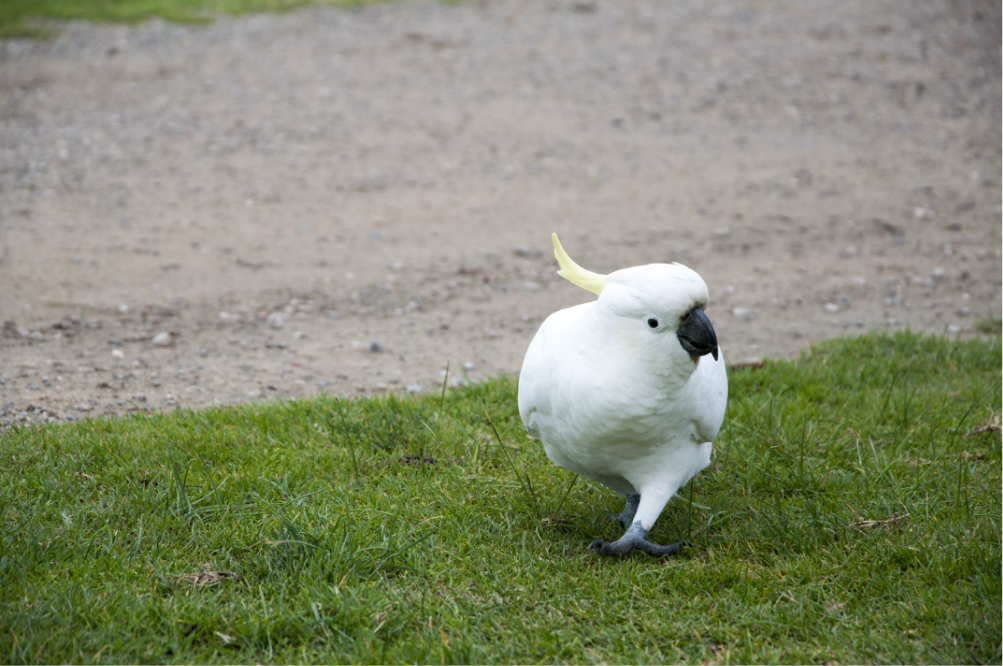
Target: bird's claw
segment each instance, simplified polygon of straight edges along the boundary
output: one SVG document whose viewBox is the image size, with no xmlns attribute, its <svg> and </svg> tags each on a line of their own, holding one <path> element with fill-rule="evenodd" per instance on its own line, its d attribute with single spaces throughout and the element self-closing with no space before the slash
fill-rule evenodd
<svg viewBox="0 0 1003 666">
<path fill-rule="evenodd" d="M 660 545 L 647 541 L 648 530 L 643 529 L 639 521 L 631 525 L 621 539 L 613 542 L 607 542 L 601 538 L 590 543 L 588 550 L 604 556 L 620 556 L 636 549 L 653 556 L 661 556 L 677 554 L 683 547 L 688 547 L 692 545 L 690 541 L 686 540 L 665 546 Z"/>
</svg>

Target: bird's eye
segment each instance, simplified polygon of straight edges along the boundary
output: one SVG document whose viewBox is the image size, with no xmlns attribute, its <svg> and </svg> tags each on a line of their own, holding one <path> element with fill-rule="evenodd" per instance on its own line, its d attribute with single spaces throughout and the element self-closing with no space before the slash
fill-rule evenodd
<svg viewBox="0 0 1003 666">
<path fill-rule="evenodd" d="M 649 318 L 647 321 L 648 326 L 653 329 L 657 328 L 659 325 L 659 321 L 655 318 Z"/>
</svg>

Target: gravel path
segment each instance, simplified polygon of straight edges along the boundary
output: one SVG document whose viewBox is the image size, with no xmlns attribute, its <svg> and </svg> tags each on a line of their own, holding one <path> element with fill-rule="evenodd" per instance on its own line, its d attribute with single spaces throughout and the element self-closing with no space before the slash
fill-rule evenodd
<svg viewBox="0 0 1003 666">
<path fill-rule="evenodd" d="M 133 27 L 69 24 L 51 42 L 0 42 L 0 424 L 333 393 L 346 395 L 433 390 L 449 362 L 452 381 L 516 372 L 534 330 L 550 312 L 590 297 L 556 276 L 548 235 L 557 230 L 573 258 L 600 273 L 651 261 L 680 261 L 701 272 L 711 288 L 710 315 L 729 360 L 794 356 L 813 341 L 876 329 L 910 328 L 965 337 L 977 335 L 976 320 L 1001 317 L 1000 10 L 997 2 L 759 2 L 681 2 L 512 2 L 392 3 L 352 11 L 315 7 L 284 14 L 221 19 L 210 26 L 175 26 L 156 21 Z"/>
</svg>

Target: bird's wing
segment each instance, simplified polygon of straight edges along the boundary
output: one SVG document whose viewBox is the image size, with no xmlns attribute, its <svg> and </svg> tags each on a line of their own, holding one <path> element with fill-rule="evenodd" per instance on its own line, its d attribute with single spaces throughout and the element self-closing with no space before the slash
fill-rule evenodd
<svg viewBox="0 0 1003 666">
<path fill-rule="evenodd" d="M 698 438 L 702 442 L 712 442 L 717 435 L 723 422 L 727 404 L 728 386 L 725 360 L 723 352 L 716 361 L 709 355 L 701 357 L 698 366 L 690 380 L 688 388 L 692 392 L 693 420 Z"/>
<path fill-rule="evenodd" d="M 520 414 L 529 433 L 538 437 L 540 424 L 550 418 L 553 410 L 552 400 L 562 368 L 562 362 L 567 360 L 569 343 L 577 321 L 585 308 L 593 307 L 595 303 L 586 303 L 574 307 L 561 310 L 550 315 L 540 327 L 526 352 L 520 375 L 518 391 L 518 402 Z"/>
</svg>

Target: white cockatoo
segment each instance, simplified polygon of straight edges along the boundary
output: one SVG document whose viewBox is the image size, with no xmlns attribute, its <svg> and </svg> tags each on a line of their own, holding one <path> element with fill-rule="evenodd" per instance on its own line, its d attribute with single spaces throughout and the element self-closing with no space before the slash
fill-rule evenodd
<svg viewBox="0 0 1003 666">
<path fill-rule="evenodd" d="M 541 440 L 549 460 L 566 469 L 602 483 L 626 498 L 626 506 L 617 520 L 626 531 L 617 542 L 594 541 L 589 548 L 603 555 L 622 555 L 636 548 L 652 555 L 675 554 L 682 544 L 659 546 L 646 540 L 652 526 L 675 493 L 710 462 L 711 447 L 723 421 L 727 400 L 727 374 L 713 327 L 704 312 L 708 302 L 708 287 L 696 272 L 678 263 L 637 266 L 602 275 L 583 269 L 571 260 L 554 233 L 552 238 L 561 276 L 578 286 L 598 294 L 598 300 L 557 311 L 546 319 L 530 344 L 523 363 L 518 388 L 519 411 L 529 435 Z"/>
</svg>

